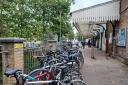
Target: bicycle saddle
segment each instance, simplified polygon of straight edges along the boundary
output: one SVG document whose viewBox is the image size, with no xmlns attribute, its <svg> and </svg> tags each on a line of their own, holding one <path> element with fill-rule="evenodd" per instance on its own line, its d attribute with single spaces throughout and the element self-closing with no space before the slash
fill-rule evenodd
<svg viewBox="0 0 128 85">
<path fill-rule="evenodd" d="M 77 59 L 75 58 L 79 56 L 79 53 L 74 53 L 76 54 L 70 54 L 68 58 L 70 59 L 68 60 L 72 60 Z"/>
<path fill-rule="evenodd" d="M 70 53 L 68 54 L 73 54 L 78 52 L 78 50 L 73 50 L 68 52 Z"/>
<path fill-rule="evenodd" d="M 65 58 L 69 56 L 65 54 L 60 54 L 60 56 L 65 57 Z"/>
<path fill-rule="evenodd" d="M 65 79 L 62 81 L 67 84 L 71 82 L 71 79 L 69 78 Z"/>
<path fill-rule="evenodd" d="M 71 57 L 75 57 L 79 55 L 79 53 L 76 53 L 68 55 Z"/>
<path fill-rule="evenodd" d="M 8 68 L 6 68 L 5 71 L 4 75 L 5 74 L 8 78 L 8 76 L 15 75 L 17 71 L 22 71 L 18 69 Z"/>
</svg>

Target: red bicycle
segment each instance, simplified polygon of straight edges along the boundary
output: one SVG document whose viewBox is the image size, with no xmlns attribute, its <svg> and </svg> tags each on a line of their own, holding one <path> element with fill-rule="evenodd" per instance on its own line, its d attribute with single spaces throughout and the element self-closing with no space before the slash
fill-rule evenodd
<svg viewBox="0 0 128 85">
<path fill-rule="evenodd" d="M 31 72 L 27 75 L 22 73 L 22 71 L 17 69 L 7 68 L 5 71 L 5 75 L 8 77 L 13 77 L 17 80 L 16 81 L 15 85 L 26 85 L 26 83 L 29 83 L 33 81 L 33 82 L 36 81 L 34 82 L 39 81 L 46 81 L 58 79 L 62 79 L 60 78 L 61 76 L 61 72 L 62 68 L 65 68 L 62 66 L 60 66 L 64 64 L 62 63 L 57 63 L 59 64 L 55 64 L 54 66 L 48 66 L 38 69 L 36 69 Z M 47 84 L 43 84 L 41 85 L 45 85 Z"/>
<path fill-rule="evenodd" d="M 26 85 L 27 82 L 35 81 L 39 80 L 37 81 L 42 80 L 53 80 L 53 75 L 45 69 L 39 69 L 34 72 L 33 73 L 33 74 L 29 75 L 23 74 L 21 70 L 9 68 L 8 67 L 5 71 L 5 75 L 8 77 L 13 77 L 17 80 L 16 81 L 15 85 Z M 34 77 L 35 73 L 37 73 L 38 72 L 41 71 L 40 74 L 36 74 L 36 77 L 35 75 Z M 41 85 L 45 85 L 47 84 L 43 84 Z"/>
</svg>

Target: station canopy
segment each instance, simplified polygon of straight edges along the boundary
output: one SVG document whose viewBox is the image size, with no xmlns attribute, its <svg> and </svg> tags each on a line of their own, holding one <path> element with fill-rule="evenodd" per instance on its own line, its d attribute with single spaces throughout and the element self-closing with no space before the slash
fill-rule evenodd
<svg viewBox="0 0 128 85">
<path fill-rule="evenodd" d="M 89 34 L 88 31 L 89 33 L 91 28 L 92 30 L 92 27 L 97 27 L 95 26 L 90 26 L 91 24 L 93 25 L 102 23 L 106 23 L 108 21 L 116 21 L 120 19 L 120 1 L 118 0 L 112 0 L 114 1 L 110 1 L 100 4 L 96 5 L 86 8 L 81 9 L 76 11 L 71 12 L 72 18 L 71 16 L 72 22 L 79 32 L 85 36 Z"/>
</svg>

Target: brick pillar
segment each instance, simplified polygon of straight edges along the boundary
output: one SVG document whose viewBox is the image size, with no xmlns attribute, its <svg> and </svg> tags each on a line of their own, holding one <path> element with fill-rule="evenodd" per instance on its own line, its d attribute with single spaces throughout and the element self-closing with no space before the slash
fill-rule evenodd
<svg viewBox="0 0 128 85">
<path fill-rule="evenodd" d="M 56 50 L 57 46 L 57 41 L 55 40 L 48 40 L 48 44 L 49 50 L 53 51 Z"/>
<path fill-rule="evenodd" d="M 3 62 L 2 65 L 3 63 L 2 67 L 3 65 L 3 74 L 7 65 L 8 66 L 11 68 L 24 70 L 23 67 L 24 69 L 23 56 L 23 43 L 24 39 L 22 38 L 0 38 L 0 45 L 4 46 L 3 47 L 3 54 L 2 58 Z M 14 85 L 15 79 L 13 78 L 9 78 L 4 75 L 3 76 L 3 85 Z"/>
</svg>

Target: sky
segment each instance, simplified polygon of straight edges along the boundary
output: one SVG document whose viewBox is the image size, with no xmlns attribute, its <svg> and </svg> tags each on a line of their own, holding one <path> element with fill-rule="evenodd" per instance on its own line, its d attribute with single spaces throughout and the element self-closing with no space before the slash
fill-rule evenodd
<svg viewBox="0 0 128 85">
<path fill-rule="evenodd" d="M 71 12 L 77 10 L 88 7 L 98 4 L 103 3 L 108 1 L 112 1 L 110 0 L 75 0 L 75 4 L 73 5 L 71 5 Z"/>
</svg>

